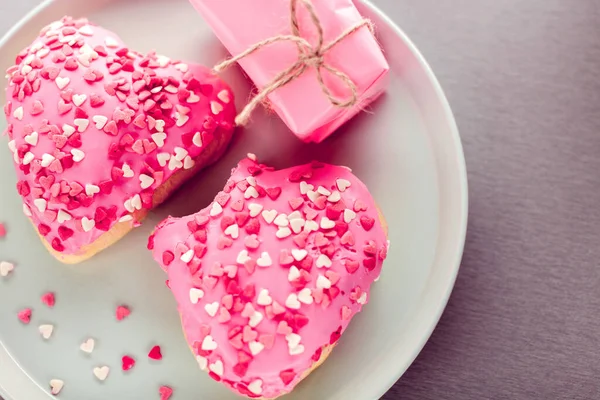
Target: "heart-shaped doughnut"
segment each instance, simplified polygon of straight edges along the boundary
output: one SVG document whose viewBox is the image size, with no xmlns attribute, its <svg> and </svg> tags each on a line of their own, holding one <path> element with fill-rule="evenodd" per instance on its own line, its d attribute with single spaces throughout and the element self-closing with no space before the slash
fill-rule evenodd
<svg viewBox="0 0 600 400">
<path fill-rule="evenodd" d="M 237 393 L 253 398 L 274 398 L 289 392 L 327 357 L 355 314 L 367 303 L 371 284 L 378 278 L 388 250 L 387 229 L 367 188 L 348 168 L 316 163 L 278 171 L 257 163 L 251 155 L 237 166 L 225 187 L 208 207 L 194 215 L 181 218 L 168 218 L 159 225 L 147 243 L 155 259 L 168 273 L 170 287 L 178 303 L 185 335 L 202 369 Z"/>
<path fill-rule="evenodd" d="M 18 177 L 17 189 L 23 200 L 25 213 L 32 221 L 50 252 L 63 262 L 72 263 L 82 261 L 118 240 L 140 221 L 150 209 L 162 202 L 172 191 L 195 172 L 217 159 L 225 149 L 232 135 L 235 112 L 232 92 L 224 82 L 204 67 L 185 63 L 152 53 L 144 55 L 128 49 L 116 35 L 83 19 L 76 20 L 66 17 L 44 28 L 37 39 L 17 56 L 16 65 L 8 70 L 7 104 L 4 109 L 8 122 L 9 147 L 13 153 Z"/>
</svg>

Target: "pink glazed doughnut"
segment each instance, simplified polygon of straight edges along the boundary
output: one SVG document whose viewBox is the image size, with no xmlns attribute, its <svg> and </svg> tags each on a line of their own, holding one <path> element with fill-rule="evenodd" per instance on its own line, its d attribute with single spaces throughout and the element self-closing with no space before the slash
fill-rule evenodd
<svg viewBox="0 0 600 400">
<path fill-rule="evenodd" d="M 148 243 L 155 259 L 168 274 L 168 284 L 177 300 L 186 338 L 201 368 L 235 392 L 251 398 L 273 399 L 290 392 L 305 377 L 326 359 L 355 314 L 368 302 L 371 284 L 378 278 L 389 247 L 385 222 L 366 187 L 348 168 L 323 164 L 318 162 L 278 171 L 256 162 L 252 154 L 233 171 L 225 187 L 208 207 L 196 214 L 181 218 L 169 218 L 159 224 Z"/>
<path fill-rule="evenodd" d="M 181 184 L 195 173 L 221 156 L 232 136 L 235 111 L 232 92 L 223 81 L 202 66 L 188 64 L 153 53 L 146 55 L 128 49 L 116 35 L 83 19 L 66 17 L 44 28 L 37 39 L 17 56 L 15 65 L 8 70 L 7 102 L 4 108 L 8 123 L 7 132 L 18 178 L 17 189 L 23 200 L 23 207 L 49 251 L 64 263 L 76 263 L 86 259 L 117 241 L 140 222 L 150 209 L 162 202 Z"/>
</svg>

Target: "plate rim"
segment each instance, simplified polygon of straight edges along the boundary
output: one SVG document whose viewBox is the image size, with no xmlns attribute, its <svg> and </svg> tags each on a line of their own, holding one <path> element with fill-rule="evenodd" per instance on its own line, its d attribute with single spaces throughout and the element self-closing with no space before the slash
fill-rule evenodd
<svg viewBox="0 0 600 400">
<path fill-rule="evenodd" d="M 379 399 L 399 380 L 413 363 L 428 341 L 442 316 L 454 287 L 460 268 L 465 246 L 468 222 L 469 195 L 467 170 L 463 147 L 457 123 L 446 95 L 436 75 L 424 56 L 415 44 L 399 25 L 370 0 L 357 0 L 365 5 L 388 25 L 390 29 L 400 37 L 423 69 L 442 107 L 443 113 L 449 128 L 455 156 L 455 165 L 457 169 L 459 186 L 457 192 L 460 202 L 460 215 L 453 259 L 446 262 L 449 275 L 445 290 L 433 299 L 435 312 L 429 323 L 419 323 L 411 336 L 413 344 L 409 346 L 412 350 L 411 356 L 406 358 L 406 362 L 397 365 L 393 373 L 388 373 L 387 383 L 378 390 L 373 391 Z M 0 39 L 0 49 L 4 48 L 29 22 L 54 4 L 56 0 L 44 0 L 28 12 L 11 27 Z M 52 397 L 24 370 L 6 347 L 0 341 L 0 370 L 5 362 L 12 362 L 18 370 L 15 375 L 8 376 L 4 379 L 15 378 L 26 379 L 41 390 L 42 394 Z M 0 380 L 0 394 L 6 400 L 19 400 L 4 386 Z"/>
</svg>

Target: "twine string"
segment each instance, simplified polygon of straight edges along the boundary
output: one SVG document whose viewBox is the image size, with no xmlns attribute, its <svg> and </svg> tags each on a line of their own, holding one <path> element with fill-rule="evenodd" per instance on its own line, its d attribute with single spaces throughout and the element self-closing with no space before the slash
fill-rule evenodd
<svg viewBox="0 0 600 400">
<path fill-rule="evenodd" d="M 213 71 L 220 73 L 236 63 L 263 48 L 279 42 L 290 42 L 296 44 L 298 51 L 298 59 L 293 65 L 276 75 L 245 107 L 235 120 L 237 126 L 243 126 L 247 124 L 254 110 L 272 93 L 298 78 L 310 68 L 314 68 L 322 91 L 332 104 L 341 108 L 346 108 L 354 106 L 358 100 L 357 86 L 348 75 L 326 63 L 324 57 L 332 48 L 361 28 L 367 26 L 373 33 L 374 27 L 370 21 L 365 19 L 341 33 L 338 37 L 325 45 L 323 27 L 313 5 L 310 0 L 290 0 L 291 28 L 292 35 L 280 35 L 268 38 L 255 44 L 236 56 L 230 58 L 215 66 Z M 317 43 L 315 47 L 301 36 L 298 14 L 298 5 L 299 1 L 307 9 L 317 34 Z M 334 95 L 325 82 L 323 76 L 323 69 L 335 77 L 349 90 L 350 96 L 346 99 L 340 99 Z"/>
</svg>

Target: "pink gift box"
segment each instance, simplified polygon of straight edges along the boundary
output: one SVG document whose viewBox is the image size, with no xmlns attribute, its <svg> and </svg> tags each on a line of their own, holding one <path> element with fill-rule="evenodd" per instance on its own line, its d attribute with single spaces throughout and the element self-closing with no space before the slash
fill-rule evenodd
<svg viewBox="0 0 600 400">
<path fill-rule="evenodd" d="M 343 39 L 324 55 L 324 62 L 347 75 L 356 86 L 357 104 L 344 108 L 334 105 L 323 92 L 314 67 L 310 67 L 300 76 L 272 93 L 268 97 L 271 107 L 300 139 L 306 142 L 320 142 L 373 101 L 386 89 L 386 78 L 389 68 L 378 43 L 368 27 L 364 26 Z M 259 42 L 280 35 L 292 35 L 290 0 L 189 0 L 213 29 L 216 35 L 232 55 L 237 55 Z M 269 44 L 238 62 L 259 89 L 269 85 L 278 74 L 294 65 L 298 60 L 299 54 L 297 45 L 291 41 Z M 351 0 L 313 0 L 312 4 L 323 28 L 325 44 L 329 43 L 347 30 L 364 20 Z M 306 8 L 298 1 L 298 18 L 301 36 L 312 44 L 316 43 L 317 31 Z M 327 71 L 323 71 L 324 83 L 337 99 L 344 101 L 352 96 L 347 84 Z"/>
</svg>

